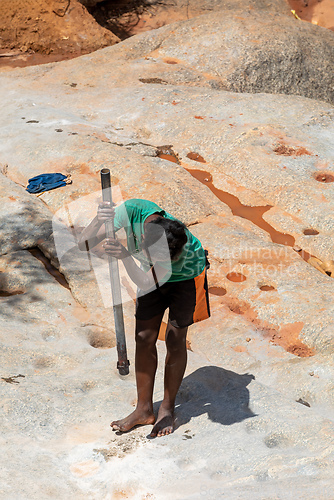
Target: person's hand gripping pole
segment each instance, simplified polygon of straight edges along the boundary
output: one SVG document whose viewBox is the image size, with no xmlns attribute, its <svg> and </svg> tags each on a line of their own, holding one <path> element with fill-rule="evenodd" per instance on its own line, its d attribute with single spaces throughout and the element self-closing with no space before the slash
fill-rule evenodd
<svg viewBox="0 0 334 500">
<path fill-rule="evenodd" d="M 114 319 L 117 345 L 118 358 L 117 367 L 120 375 L 127 375 L 129 372 L 129 361 L 127 358 L 127 354 L 125 334 L 122 301 L 119 273 L 118 260 L 108 254 L 109 271 L 113 304 Z M 110 169 L 104 168 L 100 171 L 103 202 L 107 202 L 111 208 L 113 205 L 110 178 Z M 107 217 L 105 221 L 106 237 L 115 241 L 114 220 Z"/>
</svg>

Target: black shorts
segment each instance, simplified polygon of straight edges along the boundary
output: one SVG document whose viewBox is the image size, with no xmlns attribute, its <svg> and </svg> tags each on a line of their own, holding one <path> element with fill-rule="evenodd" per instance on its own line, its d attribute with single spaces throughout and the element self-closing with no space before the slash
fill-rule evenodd
<svg viewBox="0 0 334 500">
<path fill-rule="evenodd" d="M 200 275 L 192 279 L 178 282 L 168 282 L 162 285 L 150 292 L 142 295 L 138 294 L 136 302 L 136 318 L 140 320 L 148 320 L 159 314 L 163 314 L 166 309 L 169 308 L 169 320 L 172 325 L 179 328 L 183 328 L 210 317 L 210 312 L 206 268 Z"/>
</svg>

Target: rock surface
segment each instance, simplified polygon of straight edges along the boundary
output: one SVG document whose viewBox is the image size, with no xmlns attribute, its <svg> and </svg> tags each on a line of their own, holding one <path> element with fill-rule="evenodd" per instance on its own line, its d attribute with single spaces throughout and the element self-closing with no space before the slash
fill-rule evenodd
<svg viewBox="0 0 334 500">
<path fill-rule="evenodd" d="M 113 62 L 113 67 L 120 66 L 124 69 L 123 59 L 132 60 L 131 71 L 123 73 L 121 80 L 112 79 L 116 85 L 124 81 L 147 80 L 147 83 L 201 85 L 220 90 L 230 90 L 240 92 L 258 92 L 294 94 L 329 102 L 333 102 L 332 76 L 334 68 L 334 34 L 329 30 L 298 20 L 291 16 L 258 10 L 240 10 L 222 10 L 163 27 L 155 31 L 141 34 L 138 38 L 130 38 L 110 52 Z M 138 64 L 138 58 L 145 58 L 145 64 Z"/>
<path fill-rule="evenodd" d="M 17 250 L 35 247 L 39 245 L 46 251 L 50 246 L 54 246 L 52 234 L 52 224 L 51 222 L 52 214 L 48 208 L 37 199 L 33 198 L 24 190 L 22 186 L 18 185 L 2 174 L 0 176 L 0 194 L 1 198 L 0 217 L 0 242 L 1 254 L 6 254 Z M 4 165 L 3 170 L 5 173 L 8 167 Z"/>
<path fill-rule="evenodd" d="M 252 374 L 239 374 L 205 362 L 200 356 L 190 352 L 188 367 L 177 401 L 177 429 L 173 435 L 155 440 L 146 439 L 150 428 L 144 427 L 119 436 L 108 429 L 110 419 L 131 411 L 134 403 L 135 385 L 133 370 L 126 379 L 120 379 L 115 370 L 116 350 L 103 351 L 94 349 L 76 336 L 75 343 L 68 338 L 37 341 L 31 331 L 20 332 L 20 348 L 13 349 L 11 340 L 4 341 L 2 368 L 5 380 L 1 379 L 2 410 L 2 471 L 1 494 L 6 498 L 15 497 L 54 498 L 74 496 L 78 498 L 184 499 L 227 497 L 233 499 L 264 498 L 330 498 L 332 490 L 333 422 L 321 418 L 313 409 L 282 397 L 279 393 L 255 381 Z M 162 367 L 160 367 L 154 401 L 162 401 Z M 162 343 L 158 340 L 160 360 L 164 350 Z M 10 472 L 13 463 L 17 465 L 15 477 Z M 129 343 L 130 356 L 133 360 L 133 346 Z M 13 336 L 10 322 L 7 331 Z"/>
<path fill-rule="evenodd" d="M 333 261 L 334 152 L 332 144 L 334 111 L 331 104 L 291 95 L 229 93 L 212 84 L 212 76 L 188 68 L 175 58 L 176 39 L 182 49 L 189 26 L 208 26 L 208 15 L 146 34 L 72 61 L 0 73 L 1 89 L 11 99 L 1 102 L 0 190 L 3 207 L 0 211 L 0 310 L 2 418 L 3 432 L 0 440 L 3 451 L 1 494 L 6 498 L 103 498 L 166 499 L 225 498 L 331 499 L 334 484 L 332 476 L 333 450 L 333 279 L 316 263 Z M 88 256 L 77 249 L 76 240 L 82 229 L 95 214 L 100 195 L 99 170 L 104 167 L 111 168 L 115 201 L 136 197 L 151 199 L 185 222 L 209 250 L 211 261 L 209 276 L 212 318 L 189 329 L 189 364 L 178 398 L 176 431 L 171 437 L 147 440 L 148 427 L 118 436 L 109 429 L 109 421 L 129 413 L 135 403 L 133 336 L 133 288 L 121 267 L 125 319 L 132 373 L 124 380 L 115 373 L 116 353 L 105 260 L 100 249 Z M 59 172 L 72 175 L 73 184 L 35 197 L 24 190 L 28 179 L 43 172 Z M 155 391 L 156 406 L 162 396 L 162 366 Z M 64 275 L 56 274 L 47 260 L 43 266 L 39 248 Z M 222 63 L 213 53 L 206 65 Z M 204 37 L 195 40 L 199 54 Z M 159 355 L 163 359 L 163 344 L 159 342 Z"/>
</svg>

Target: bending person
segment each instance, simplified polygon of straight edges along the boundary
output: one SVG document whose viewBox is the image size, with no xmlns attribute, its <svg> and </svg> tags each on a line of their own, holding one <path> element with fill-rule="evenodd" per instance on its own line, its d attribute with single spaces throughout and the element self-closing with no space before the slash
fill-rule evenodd
<svg viewBox="0 0 334 500">
<path fill-rule="evenodd" d="M 152 202 L 139 199 L 133 199 L 125 202 L 115 209 L 107 203 L 100 203 L 97 215 L 81 234 L 79 244 L 80 249 L 92 248 L 105 239 L 104 246 L 106 254 L 122 260 L 129 277 L 137 285 L 135 342 L 136 340 L 135 369 L 137 389 L 137 407 L 131 414 L 124 418 L 110 423 L 113 429 L 125 432 L 137 425 L 154 424 L 151 434 L 152 437 L 170 434 L 173 430 L 175 399 L 185 371 L 187 360 L 186 337 L 189 325 L 210 317 L 206 276 L 207 261 L 205 253 L 199 240 L 188 230 L 184 224 Z M 165 362 L 164 385 L 164 396 L 156 420 L 153 411 L 153 392 L 157 361 L 156 343 L 164 313 L 169 307 L 169 316 L 165 339 L 167 351 Z M 124 227 L 127 237 L 127 249 L 116 239 L 106 239 L 104 222 L 113 216 L 115 232 Z"/>
</svg>

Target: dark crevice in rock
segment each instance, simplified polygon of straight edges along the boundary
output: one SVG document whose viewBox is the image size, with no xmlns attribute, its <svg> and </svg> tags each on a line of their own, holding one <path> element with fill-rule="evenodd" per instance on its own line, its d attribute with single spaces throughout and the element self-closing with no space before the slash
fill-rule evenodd
<svg viewBox="0 0 334 500">
<path fill-rule="evenodd" d="M 1 173 L 5 176 L 7 176 L 8 170 L 8 164 L 6 164 L 2 166 L 1 169 Z"/>
<path fill-rule="evenodd" d="M 139 78 L 139 81 L 145 84 L 160 84 L 167 85 L 168 83 L 168 82 L 160 78 L 153 77 L 151 78 Z"/>
<path fill-rule="evenodd" d="M 15 295 L 19 295 L 25 293 L 25 291 L 23 290 L 15 290 L 11 291 L 5 290 L 0 289 L 0 297 L 9 297 Z"/>
<path fill-rule="evenodd" d="M 29 253 L 43 264 L 48 273 L 62 286 L 69 290 L 70 290 L 70 287 L 65 277 L 59 270 L 55 268 L 51 262 L 45 255 L 38 247 L 33 247 L 28 249 Z"/>
<path fill-rule="evenodd" d="M 301 398 L 300 397 L 297 401 L 296 399 L 296 402 L 308 407 L 312 406 L 306 401 Z"/>
<path fill-rule="evenodd" d="M 194 222 L 190 223 L 187 224 L 187 227 L 193 227 L 200 224 L 205 223 L 206 219 L 210 217 L 210 216 L 215 214 L 209 213 L 202 217 L 201 219 Z"/>
<path fill-rule="evenodd" d="M 1 381 L 2 380 L 8 383 L 13 384 L 19 384 L 19 381 L 15 379 L 21 378 L 25 378 L 25 375 L 19 374 L 18 375 L 12 376 L 5 378 L 7 377 L 1 377 Z"/>
</svg>

